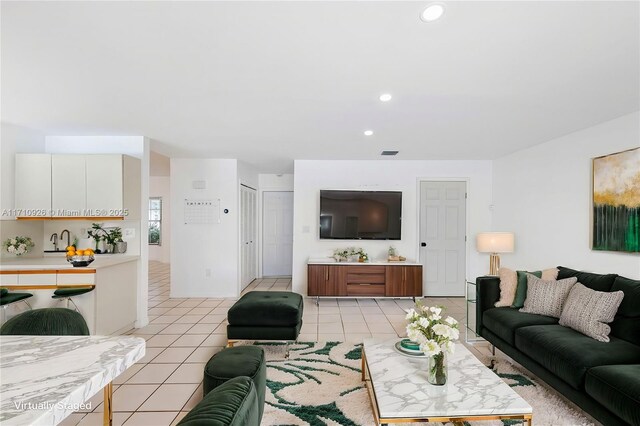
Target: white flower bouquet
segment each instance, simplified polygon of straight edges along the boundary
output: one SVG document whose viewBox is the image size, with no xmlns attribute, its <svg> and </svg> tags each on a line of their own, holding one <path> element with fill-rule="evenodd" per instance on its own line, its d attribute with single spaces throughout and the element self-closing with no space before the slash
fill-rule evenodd
<svg viewBox="0 0 640 426">
<path fill-rule="evenodd" d="M 444 311 L 444 307 L 439 306 L 431 307 L 423 306 L 419 301 L 414 309 L 410 309 L 405 317 L 409 322 L 406 328 L 408 338 L 417 344 L 422 352 L 429 358 L 429 381 L 434 384 L 440 385 L 446 383 L 446 373 L 445 354 L 453 354 L 455 346 L 453 343 L 459 339 L 459 322 L 450 316 L 443 318 Z"/>
<path fill-rule="evenodd" d="M 5 251 L 12 254 L 21 255 L 30 252 L 35 245 L 33 241 L 28 237 L 16 236 L 16 237 L 5 240 L 3 244 Z"/>
<path fill-rule="evenodd" d="M 346 247 L 348 248 L 338 249 L 334 250 L 334 257 L 338 262 L 350 260 L 354 261 L 358 261 L 359 259 L 368 260 L 368 256 L 366 252 L 362 248 L 358 247 Z"/>
</svg>

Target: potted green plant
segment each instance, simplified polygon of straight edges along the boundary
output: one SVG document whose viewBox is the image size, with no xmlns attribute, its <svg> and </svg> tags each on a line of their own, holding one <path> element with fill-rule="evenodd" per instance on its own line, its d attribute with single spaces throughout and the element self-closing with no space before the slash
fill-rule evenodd
<svg viewBox="0 0 640 426">
<path fill-rule="evenodd" d="M 107 231 L 107 243 L 110 247 L 110 251 L 113 253 L 122 253 L 126 252 L 127 247 L 127 243 L 123 241 L 122 236 L 123 236 L 122 231 L 120 227 L 116 227 Z"/>
<path fill-rule="evenodd" d="M 104 229 L 101 224 L 97 223 L 93 223 L 92 228 L 87 231 L 88 236 L 94 239 L 95 243 L 95 253 L 102 253 L 102 250 L 100 248 L 100 242 L 106 239 L 107 233 Z"/>
</svg>

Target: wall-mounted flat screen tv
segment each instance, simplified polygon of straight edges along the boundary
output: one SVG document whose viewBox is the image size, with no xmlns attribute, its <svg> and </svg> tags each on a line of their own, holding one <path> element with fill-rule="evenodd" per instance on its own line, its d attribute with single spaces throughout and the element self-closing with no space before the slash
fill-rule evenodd
<svg viewBox="0 0 640 426">
<path fill-rule="evenodd" d="M 401 240 L 402 191 L 358 191 L 336 190 L 320 190 L 320 239 L 377 240 Z"/>
</svg>

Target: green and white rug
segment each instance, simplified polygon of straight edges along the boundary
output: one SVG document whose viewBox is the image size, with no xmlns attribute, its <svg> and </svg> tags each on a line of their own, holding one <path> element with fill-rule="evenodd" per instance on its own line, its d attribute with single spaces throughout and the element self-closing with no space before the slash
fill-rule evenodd
<svg viewBox="0 0 640 426">
<path fill-rule="evenodd" d="M 265 410 L 262 425 L 357 426 L 368 426 L 374 424 L 369 397 L 361 379 L 361 352 L 360 345 L 336 342 L 301 342 L 290 345 L 290 359 L 284 359 L 284 344 L 260 342 L 267 354 L 267 390 Z M 520 367 L 509 362 L 506 358 L 498 357 L 493 370 L 534 408 L 534 425 L 591 425 L 590 421 L 547 387 L 532 379 L 530 374 Z M 471 423 L 479 426 L 519 424 L 514 421 L 488 421 Z M 481 360 L 488 364 L 490 359 Z"/>
</svg>

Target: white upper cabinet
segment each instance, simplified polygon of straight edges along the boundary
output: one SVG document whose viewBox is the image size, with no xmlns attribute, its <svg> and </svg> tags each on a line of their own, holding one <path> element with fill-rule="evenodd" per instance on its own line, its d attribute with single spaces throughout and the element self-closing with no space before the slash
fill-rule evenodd
<svg viewBox="0 0 640 426">
<path fill-rule="evenodd" d="M 141 167 L 139 159 L 120 154 L 16 154 L 16 201 L 17 217 L 64 217 L 75 218 L 98 217 L 113 217 L 133 219 L 139 219 L 141 212 Z"/>
<path fill-rule="evenodd" d="M 51 154 L 16 154 L 15 175 L 15 200 L 16 216 L 29 217 L 45 217 L 50 215 L 51 203 Z"/>
<path fill-rule="evenodd" d="M 86 155 L 86 178 L 87 182 L 86 193 L 86 202 L 87 208 L 91 211 L 93 216 L 122 216 L 123 207 L 123 155 L 115 154 L 93 154 L 91 155 Z"/>
<path fill-rule="evenodd" d="M 85 159 L 83 155 L 52 155 L 51 162 L 51 173 L 52 177 L 51 194 L 51 203 L 54 216 L 72 216 L 76 211 L 75 215 L 84 216 L 88 215 L 84 211 L 86 207 L 86 192 Z"/>
</svg>

